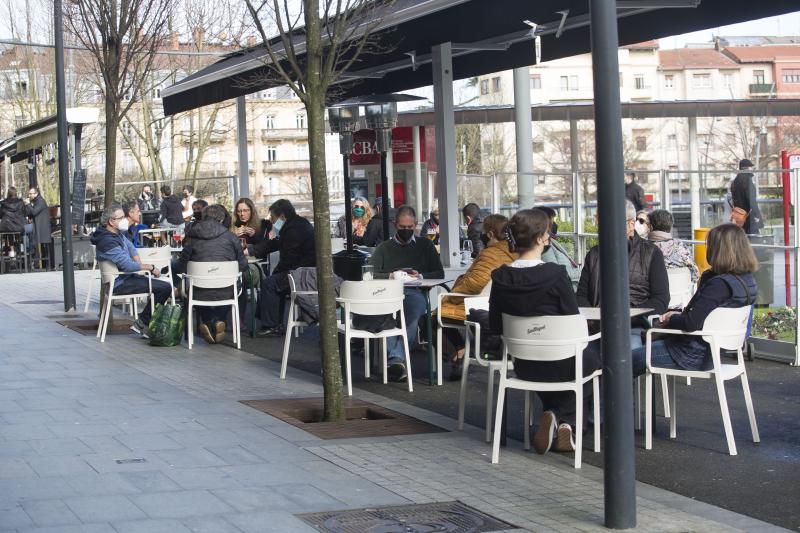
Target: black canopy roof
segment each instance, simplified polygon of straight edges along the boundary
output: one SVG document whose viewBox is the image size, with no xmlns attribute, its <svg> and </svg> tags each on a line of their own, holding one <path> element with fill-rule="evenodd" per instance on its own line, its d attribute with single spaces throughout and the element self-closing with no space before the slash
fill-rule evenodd
<svg viewBox="0 0 800 533">
<path fill-rule="evenodd" d="M 375 35 L 380 39 L 382 54 L 364 54 L 348 73 L 348 80 L 335 88 L 329 98 L 336 101 L 353 96 L 400 91 L 433 84 L 430 57 L 432 46 L 446 42 L 453 43 L 453 61 L 454 79 L 460 79 L 535 64 L 536 60 L 530 26 L 525 21 L 538 23 L 537 33 L 541 35 L 541 60 L 546 61 L 590 52 L 588 0 L 399 0 L 391 5 L 391 11 Z M 620 45 L 628 45 L 663 37 L 800 10 L 799 0 L 618 0 Z M 282 84 L 279 80 L 270 80 L 266 63 L 268 57 L 263 44 L 228 56 L 182 80 L 164 91 L 164 113 L 169 115 L 226 100 Z M 556 35 L 564 10 L 568 10 L 560 38 Z M 674 7 L 693 4 L 697 7 Z"/>
</svg>

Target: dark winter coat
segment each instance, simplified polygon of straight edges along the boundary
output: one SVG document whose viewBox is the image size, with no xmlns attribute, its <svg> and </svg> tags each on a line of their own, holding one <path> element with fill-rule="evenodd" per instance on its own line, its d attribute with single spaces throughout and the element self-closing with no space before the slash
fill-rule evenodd
<svg viewBox="0 0 800 533">
<path fill-rule="evenodd" d="M 25 208 L 24 202 L 18 198 L 9 198 L 0 202 L 0 232 L 15 232 L 20 233 L 24 232 L 24 227 L 26 223 Z"/>
<path fill-rule="evenodd" d="M 471 257 L 475 259 L 484 247 L 483 243 L 480 238 L 482 232 L 483 220 L 480 216 L 471 221 L 467 227 L 467 238 L 472 244 L 472 252 Z"/>
<path fill-rule="evenodd" d="M 186 234 L 183 248 L 178 258 L 178 269 L 181 273 L 186 271 L 186 265 L 189 261 L 202 262 L 214 262 L 235 261 L 239 262 L 239 271 L 246 271 L 249 263 L 243 253 L 239 239 L 224 226 L 215 220 L 207 219 L 193 223 Z M 194 295 L 197 299 L 206 300 L 217 300 L 230 299 L 232 295 L 231 287 L 210 289 L 195 289 Z"/>
<path fill-rule="evenodd" d="M 161 221 L 166 220 L 169 224 L 178 225 L 184 223 L 183 214 L 183 207 L 179 199 L 174 195 L 172 195 L 167 197 L 163 198 L 160 208 L 161 217 Z"/>
<path fill-rule="evenodd" d="M 369 247 L 375 247 L 385 240 L 383 232 L 383 221 L 382 214 L 375 214 L 368 224 L 363 237 L 360 242 L 355 242 L 358 244 Z M 394 215 L 395 210 L 393 208 L 390 213 L 389 224 L 389 238 L 395 237 L 396 229 L 394 223 L 395 218 Z"/>
<path fill-rule="evenodd" d="M 47 244 L 52 241 L 51 234 L 51 228 L 49 210 L 46 202 L 42 196 L 38 195 L 31 203 L 25 206 L 26 215 L 32 218 L 33 224 L 33 232 L 32 239 L 34 244 Z"/>
<path fill-rule="evenodd" d="M 254 255 L 259 258 L 267 258 L 269 254 L 276 251 L 280 251 L 280 259 L 272 274 L 288 272 L 297 268 L 316 266 L 316 262 L 314 228 L 310 222 L 304 218 L 296 215 L 287 219 L 280 230 L 278 236 L 272 239 L 264 239 L 258 245 L 254 246 Z"/>
<path fill-rule="evenodd" d="M 689 332 L 701 330 L 708 315 L 717 307 L 736 308 L 755 303 L 758 288 L 755 278 L 750 272 L 738 275 L 728 274 L 719 275 L 710 270 L 701 275 L 696 292 L 683 312 L 671 316 L 668 322 L 661 326 L 671 329 L 677 329 Z M 671 357 L 681 368 L 689 370 L 702 370 L 711 368 L 710 347 L 700 336 L 665 336 L 666 347 Z"/>
<path fill-rule="evenodd" d="M 753 174 L 748 172 L 739 172 L 735 178 L 731 187 L 732 203 L 734 208 L 738 207 L 749 213 L 748 217 L 743 228 L 746 234 L 759 234 L 760 227 L 763 227 L 763 219 L 757 201 L 757 194 L 755 186 L 753 182 Z"/>
<path fill-rule="evenodd" d="M 637 212 L 647 208 L 647 204 L 643 188 L 636 182 L 626 183 L 625 190 L 625 195 L 627 200 L 631 201 Z"/>
</svg>

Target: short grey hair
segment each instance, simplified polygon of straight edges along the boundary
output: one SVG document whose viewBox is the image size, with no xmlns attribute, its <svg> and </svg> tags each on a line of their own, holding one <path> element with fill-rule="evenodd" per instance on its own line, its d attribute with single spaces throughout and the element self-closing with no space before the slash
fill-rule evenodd
<svg viewBox="0 0 800 533">
<path fill-rule="evenodd" d="M 124 212 L 123 206 L 118 203 L 112 203 L 104 209 L 102 213 L 100 218 L 100 222 L 102 226 L 107 226 L 110 220 L 114 218 L 115 212 L 119 210 Z"/>
<path fill-rule="evenodd" d="M 202 212 L 202 219 L 209 219 L 214 220 L 222 224 L 225 219 L 227 215 L 227 211 L 223 205 L 217 204 L 213 204 L 204 208 Z"/>
<path fill-rule="evenodd" d="M 637 212 L 634 204 L 630 200 L 626 200 L 625 204 L 626 210 L 625 209 L 626 216 L 626 220 L 635 220 L 637 216 Z"/>
</svg>

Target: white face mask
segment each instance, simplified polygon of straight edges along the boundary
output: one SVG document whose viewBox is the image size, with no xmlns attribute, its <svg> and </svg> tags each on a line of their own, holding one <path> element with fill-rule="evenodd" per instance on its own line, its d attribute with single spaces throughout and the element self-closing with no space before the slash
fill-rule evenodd
<svg viewBox="0 0 800 533">
<path fill-rule="evenodd" d="M 120 232 L 124 232 L 128 231 L 129 227 L 129 220 L 126 218 L 124 218 L 119 221 L 117 228 Z"/>
<path fill-rule="evenodd" d="M 649 233 L 649 229 L 647 225 L 637 221 L 635 224 L 635 230 L 638 235 L 643 238 L 645 238 Z"/>
</svg>

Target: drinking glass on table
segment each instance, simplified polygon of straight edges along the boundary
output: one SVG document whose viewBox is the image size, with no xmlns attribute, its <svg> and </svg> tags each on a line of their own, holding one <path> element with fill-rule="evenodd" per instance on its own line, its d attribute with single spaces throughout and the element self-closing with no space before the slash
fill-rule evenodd
<svg viewBox="0 0 800 533">
<path fill-rule="evenodd" d="M 428 228 L 427 233 L 427 238 L 432 241 L 436 241 L 436 239 L 438 236 L 438 234 L 436 230 L 432 228 Z"/>
<path fill-rule="evenodd" d="M 362 265 L 361 270 L 362 268 L 362 281 L 369 281 L 374 279 L 374 265 Z"/>
</svg>

